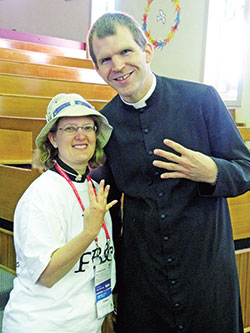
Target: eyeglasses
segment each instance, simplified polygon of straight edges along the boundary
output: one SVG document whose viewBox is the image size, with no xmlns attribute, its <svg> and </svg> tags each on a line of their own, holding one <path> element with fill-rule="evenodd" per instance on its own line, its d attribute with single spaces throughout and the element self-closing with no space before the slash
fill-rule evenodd
<svg viewBox="0 0 250 333">
<path fill-rule="evenodd" d="M 61 130 L 65 132 L 63 133 L 70 134 L 75 134 L 77 133 L 79 129 L 81 129 L 83 133 L 91 133 L 95 132 L 96 133 L 98 129 L 96 125 L 86 125 L 78 127 L 79 126 L 71 125 L 66 125 L 66 126 L 62 128 L 58 128 L 58 130 Z"/>
</svg>

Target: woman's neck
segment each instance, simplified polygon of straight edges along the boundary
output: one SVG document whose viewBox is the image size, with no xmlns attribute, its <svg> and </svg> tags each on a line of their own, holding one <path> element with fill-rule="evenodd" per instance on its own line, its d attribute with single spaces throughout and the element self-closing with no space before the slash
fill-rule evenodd
<svg viewBox="0 0 250 333">
<path fill-rule="evenodd" d="M 60 167 L 64 171 L 67 173 L 71 180 L 76 181 L 78 181 L 83 182 L 86 177 L 86 176 L 89 172 L 89 170 L 87 166 L 86 166 L 80 170 L 77 170 L 73 168 L 58 157 L 57 157 L 56 161 Z"/>
</svg>

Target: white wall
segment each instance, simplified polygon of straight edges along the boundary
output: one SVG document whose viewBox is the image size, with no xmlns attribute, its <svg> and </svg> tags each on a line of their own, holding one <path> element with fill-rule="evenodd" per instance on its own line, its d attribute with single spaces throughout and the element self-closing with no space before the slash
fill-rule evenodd
<svg viewBox="0 0 250 333">
<path fill-rule="evenodd" d="M 248 18 L 247 27 L 248 37 L 247 48 L 245 56 L 244 70 L 243 83 L 243 87 L 242 104 L 241 108 L 237 108 L 237 121 L 241 122 L 245 122 L 249 127 L 250 125 L 250 6 L 249 4 L 248 13 Z"/>
<path fill-rule="evenodd" d="M 90 17 L 91 11 L 90 6 L 91 0 L 0 0 L 0 28 L 7 29 L 14 29 L 20 31 L 52 36 L 75 40 L 85 41 L 87 32 L 90 25 Z M 181 22 L 176 33 L 174 38 L 162 49 L 156 49 L 152 63 L 152 70 L 158 74 L 178 78 L 202 82 L 205 48 L 207 18 L 208 0 L 180 0 L 181 12 L 180 18 Z M 150 29 L 152 37 L 158 40 L 166 38 L 169 29 L 161 21 L 157 23 L 156 18 L 159 13 L 160 8 L 166 11 L 169 27 L 173 24 L 173 20 L 175 16 L 171 6 L 172 0 L 158 0 L 152 2 L 149 13 L 148 20 L 148 28 Z M 236 117 L 237 121 L 246 123 L 250 127 L 250 34 L 246 56 L 243 87 L 242 106 L 236 109 Z M 146 0 L 116 0 L 116 9 L 129 13 L 133 16 L 142 24 L 142 18 L 147 2 Z M 249 10 L 248 31 L 250 31 L 250 5 Z"/>
<path fill-rule="evenodd" d="M 152 64 L 153 71 L 161 75 L 197 81 L 202 81 L 203 70 L 202 70 L 204 54 L 204 47 L 203 43 L 205 26 L 204 21 L 207 21 L 205 9 L 207 8 L 208 0 L 180 0 L 181 11 L 180 16 L 181 21 L 174 37 L 163 49 L 156 48 Z M 148 27 L 153 38 L 158 40 L 166 38 L 175 17 L 173 9 L 169 0 L 170 5 L 166 5 L 166 0 L 152 2 L 149 12 L 148 19 Z M 136 0 L 136 6 L 129 6 L 130 1 L 117 0 L 118 8 L 130 14 L 137 19 L 138 22 L 142 22 L 142 18 L 147 2 L 144 0 Z M 170 11 L 169 18 L 169 25 L 161 22 L 156 22 L 156 18 L 159 14 L 159 8 Z M 159 34 L 157 39 L 157 30 L 161 30 Z"/>
<path fill-rule="evenodd" d="M 204 61 L 206 37 L 207 17 L 209 0 L 180 0 L 181 11 L 180 16 L 181 21 L 174 38 L 161 50 L 156 48 L 152 64 L 152 70 L 158 74 L 176 78 L 180 78 L 189 80 L 202 82 L 204 71 Z M 239 122 L 244 122 L 250 127 L 250 33 L 248 36 L 248 46 L 245 58 L 245 68 L 243 82 L 243 87 L 242 106 L 236 108 L 236 120 Z M 147 0 L 137 0 L 134 7 L 135 0 L 117 0 L 117 6 L 118 10 L 124 11 L 130 14 L 136 18 L 138 22 L 142 22 L 142 16 L 145 10 L 147 4 Z M 161 0 L 152 2 L 149 13 L 149 17 L 153 13 L 157 15 L 156 9 L 153 4 L 159 8 L 166 8 L 166 0 Z M 154 37 L 159 29 L 164 31 L 164 26 L 159 24 L 156 21 L 150 25 L 151 34 L 154 39 L 159 39 Z M 248 26 L 248 33 L 250 30 L 250 7 L 249 5 Z M 163 31 L 159 38 L 164 39 L 166 35 Z"/>
<path fill-rule="evenodd" d="M 15 29 L 18 31 L 50 36 L 74 40 L 81 41 L 85 41 L 87 31 L 90 25 L 91 9 L 90 4 L 92 0 L 73 0 L 69 1 L 63 0 L 0 0 L 0 28 L 5 29 Z"/>
</svg>

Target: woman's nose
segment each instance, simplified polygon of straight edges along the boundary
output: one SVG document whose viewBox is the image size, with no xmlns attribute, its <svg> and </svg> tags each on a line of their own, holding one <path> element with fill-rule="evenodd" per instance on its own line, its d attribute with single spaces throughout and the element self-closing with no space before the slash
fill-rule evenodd
<svg viewBox="0 0 250 333">
<path fill-rule="evenodd" d="M 81 127 L 78 127 L 75 135 L 77 137 L 85 136 L 87 134 L 83 131 L 85 130 Z"/>
</svg>

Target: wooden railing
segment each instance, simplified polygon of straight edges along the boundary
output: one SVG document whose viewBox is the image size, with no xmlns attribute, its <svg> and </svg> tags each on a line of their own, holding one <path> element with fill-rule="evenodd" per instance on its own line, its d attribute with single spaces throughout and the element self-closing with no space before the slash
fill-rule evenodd
<svg viewBox="0 0 250 333">
<path fill-rule="evenodd" d="M 239 278 L 240 288 L 243 317 L 244 327 L 245 328 L 244 332 L 250 332 L 250 249 L 243 249 L 245 250 L 240 250 L 236 251 L 236 260 Z"/>
</svg>

